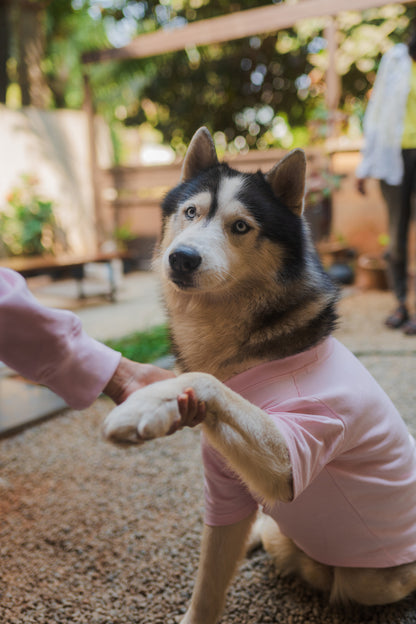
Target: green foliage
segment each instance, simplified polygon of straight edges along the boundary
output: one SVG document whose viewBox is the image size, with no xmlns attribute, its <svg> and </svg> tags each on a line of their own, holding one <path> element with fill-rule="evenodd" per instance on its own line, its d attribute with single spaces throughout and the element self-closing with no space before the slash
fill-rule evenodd
<svg viewBox="0 0 416 624">
<path fill-rule="evenodd" d="M 56 0 L 48 4 L 47 13 L 46 52 L 43 69 L 54 98 L 54 103 L 56 107 L 80 108 L 83 103 L 83 69 L 80 58 L 82 53 L 95 49 L 102 49 L 110 46 L 106 33 L 104 19 L 94 20 L 88 13 L 88 3 L 84 2 L 79 10 L 74 9 L 74 3 L 70 0 Z"/>
<path fill-rule="evenodd" d="M 170 348 L 169 333 L 166 325 L 160 325 L 143 332 L 137 332 L 118 340 L 109 340 L 106 344 L 115 350 L 121 352 L 123 356 L 137 362 L 148 363 L 152 362 L 159 358 L 169 354 Z"/>
<path fill-rule="evenodd" d="M 324 199 L 332 197 L 332 193 L 340 188 L 342 177 L 341 175 L 334 174 L 320 166 L 319 168 L 314 167 L 313 164 L 309 169 L 309 173 L 307 181 L 307 190 L 305 200 L 305 205 L 309 207 L 317 205 Z"/>
<path fill-rule="evenodd" d="M 29 175 L 24 175 L 20 186 L 15 187 L 6 198 L 7 203 L 0 212 L 0 230 L 2 234 L 2 244 L 7 255 L 35 255 L 45 253 L 53 253 L 54 233 L 55 222 L 52 201 L 41 198 L 36 189 L 37 180 Z"/>
<path fill-rule="evenodd" d="M 126 123 L 135 124 L 146 121 L 162 132 L 174 149 L 183 149 L 198 126 L 204 123 L 211 131 L 222 130 L 224 134 L 218 139 L 234 151 L 250 148 L 264 149 L 271 146 L 291 147 L 308 143 L 312 136 L 305 131 L 317 110 L 326 110 L 325 94 L 328 53 L 325 35 L 326 18 L 303 21 L 292 28 L 271 34 L 175 53 L 154 61 L 159 68 L 154 78 L 145 85 L 141 94 L 141 104 L 136 113 L 127 117 Z M 369 10 L 362 13 L 343 13 L 338 17 L 339 45 L 337 59 L 338 71 L 342 77 L 341 108 L 347 116 L 361 118 L 366 106 L 366 95 L 372 85 L 381 55 L 394 43 L 405 40 L 408 27 L 415 14 L 415 8 L 398 5 Z M 265 3 L 240 1 L 237 5 L 229 5 L 219 0 L 210 0 L 196 10 L 196 19 L 251 8 Z M 180 6 L 183 19 L 188 19 L 189 9 L 193 2 L 165 2 L 170 8 Z M 325 135 L 326 122 L 322 118 L 323 139 Z"/>
<path fill-rule="evenodd" d="M 111 62 L 82 67 L 80 59 L 84 51 L 124 44 L 139 34 L 266 5 L 265 0 L 236 0 L 230 3 L 226 0 L 53 0 L 47 4 L 47 45 L 43 67 L 56 107 L 81 107 L 83 95 L 82 72 L 88 70 L 98 110 L 110 123 L 118 161 L 122 152 L 116 134 L 120 123 L 132 126 L 143 124 L 158 131 L 177 153 L 181 153 L 197 127 L 204 124 L 213 132 L 219 149 L 234 151 L 281 146 L 287 148 L 324 138 L 326 129 L 325 74 L 328 63 L 328 51 L 325 36 L 326 18 L 302 20 L 293 28 L 217 45 L 190 48 L 179 52 L 147 59 Z M 398 4 L 357 12 L 343 12 L 337 17 L 338 33 L 337 66 L 342 81 L 340 109 L 358 129 L 381 56 L 392 44 L 406 39 L 410 24 L 416 15 L 416 7 Z M 310 122 L 320 117 L 322 131 L 311 135 Z"/>
<path fill-rule="evenodd" d="M 122 243 L 132 240 L 137 236 L 132 230 L 129 225 L 124 225 L 119 227 L 115 229 L 114 235 L 115 239 L 121 242 Z"/>
</svg>

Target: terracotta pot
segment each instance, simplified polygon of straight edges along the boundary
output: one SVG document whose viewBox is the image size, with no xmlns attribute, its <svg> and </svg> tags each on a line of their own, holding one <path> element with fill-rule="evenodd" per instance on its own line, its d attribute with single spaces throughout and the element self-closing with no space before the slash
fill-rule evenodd
<svg viewBox="0 0 416 624">
<path fill-rule="evenodd" d="M 369 254 L 363 254 L 358 257 L 356 275 L 356 283 L 357 287 L 367 290 L 386 290 L 389 288 L 386 262 L 382 257 Z"/>
</svg>

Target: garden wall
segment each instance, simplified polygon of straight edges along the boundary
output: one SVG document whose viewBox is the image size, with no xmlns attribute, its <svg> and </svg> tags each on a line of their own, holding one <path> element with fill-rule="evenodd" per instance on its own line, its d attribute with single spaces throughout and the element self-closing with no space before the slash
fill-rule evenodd
<svg viewBox="0 0 416 624">
<path fill-rule="evenodd" d="M 4 206 L 7 195 L 14 186 L 18 185 L 21 174 L 30 174 L 39 178 L 39 188 L 46 199 L 54 199 L 56 206 L 55 212 L 59 224 L 65 233 L 70 253 L 83 254 L 97 250 L 97 237 L 88 135 L 87 115 L 82 111 L 59 110 L 45 112 L 30 107 L 16 112 L 0 106 L 0 211 Z M 160 217 L 159 204 L 161 195 L 179 181 L 181 164 L 144 167 L 111 167 L 111 149 L 108 133 L 101 122 L 97 119 L 97 156 L 100 168 L 102 198 L 101 207 L 108 239 L 117 227 L 145 239 L 157 237 L 160 230 Z M 373 253 L 380 250 L 380 241 L 387 232 L 386 213 L 377 182 L 369 179 L 367 196 L 362 196 L 355 190 L 355 170 L 360 158 L 359 152 L 339 151 L 330 156 L 333 173 L 342 175 L 340 189 L 333 192 L 331 239 L 347 244 L 361 252 Z M 260 168 L 266 172 L 284 152 L 272 150 L 268 152 L 255 152 L 232 159 L 231 165 L 248 171 Z M 327 157 L 322 151 L 308 148 L 309 171 L 314 160 Z"/>
</svg>

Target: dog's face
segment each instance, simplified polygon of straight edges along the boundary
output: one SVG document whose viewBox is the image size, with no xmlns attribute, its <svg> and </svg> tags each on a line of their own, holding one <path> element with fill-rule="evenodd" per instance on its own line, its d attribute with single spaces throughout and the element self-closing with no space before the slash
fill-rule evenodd
<svg viewBox="0 0 416 624">
<path fill-rule="evenodd" d="M 163 205 L 164 224 L 160 258 L 163 277 L 177 289 L 186 292 L 220 292 L 235 285 L 249 286 L 251 282 L 265 279 L 274 279 L 294 264 L 299 251 L 302 223 L 300 218 L 304 191 L 304 152 L 297 151 L 282 161 L 266 176 L 259 172 L 255 174 L 240 173 L 218 162 L 212 140 L 206 129 L 200 129 L 193 139 L 184 162 L 181 183 L 167 195 Z"/>
</svg>

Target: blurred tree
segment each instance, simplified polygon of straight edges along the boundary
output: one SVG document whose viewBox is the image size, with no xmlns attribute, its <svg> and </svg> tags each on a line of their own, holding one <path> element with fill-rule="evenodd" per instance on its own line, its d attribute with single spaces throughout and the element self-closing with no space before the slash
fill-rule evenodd
<svg viewBox="0 0 416 624">
<path fill-rule="evenodd" d="M 7 71 L 7 63 L 9 56 L 9 4 L 8 0 L 0 0 L 0 103 L 6 103 L 6 95 L 9 84 L 9 79 Z"/>
<path fill-rule="evenodd" d="M 213 130 L 222 129 L 226 135 L 222 139 L 237 149 L 257 148 L 280 145 L 286 148 L 307 141 L 309 136 L 305 128 L 308 122 L 315 119 L 325 122 L 325 71 L 328 65 L 327 42 L 324 35 L 326 19 L 314 19 L 301 22 L 293 28 L 270 34 L 257 36 L 216 46 L 194 48 L 165 56 L 157 61 L 158 70 L 144 87 L 136 111 L 131 109 L 124 123 L 134 124 L 146 121 L 159 129 L 175 148 L 181 147 L 188 142 L 195 128 L 203 122 Z M 362 13 L 342 13 L 338 19 L 338 70 L 342 78 L 341 108 L 349 115 L 355 114 L 357 118 L 362 114 L 366 104 L 366 95 L 372 85 L 381 55 L 395 42 L 405 39 L 407 29 L 415 14 L 415 8 L 396 5 L 366 11 Z M 231 4 L 218 0 L 203 1 L 184 0 L 169 3 L 168 19 L 186 21 L 258 6 L 261 2 L 239 0 Z"/>
<path fill-rule="evenodd" d="M 0 0 L 0 101 L 5 102 L 8 88 L 11 82 L 18 82 L 20 89 L 20 100 L 23 105 L 31 105 L 41 108 L 47 107 L 50 102 L 49 89 L 42 70 L 42 65 L 45 54 L 45 24 L 47 3 L 36 0 Z"/>
<path fill-rule="evenodd" d="M 216 134 L 218 144 L 236 150 L 280 145 L 284 147 L 305 143 L 310 136 L 305 126 L 315 119 L 322 125 L 325 120 L 325 72 L 328 61 L 327 42 L 324 35 L 326 19 L 305 20 L 291 29 L 211 46 L 189 48 L 183 51 L 149 59 L 106 63 L 82 67 L 80 60 L 83 51 L 126 44 L 135 36 L 161 28 L 180 26 L 193 21 L 262 6 L 266 0 L 50 0 L 46 3 L 39 0 L 16 0 L 9 4 L 22 18 L 21 24 L 14 17 L 9 56 L 17 60 L 15 64 L 9 62 L 9 77 L 4 74 L 4 41 L 0 45 L 0 97 L 10 79 L 19 81 L 23 103 L 76 108 L 82 106 L 83 90 L 82 72 L 88 70 L 98 111 L 110 122 L 133 126 L 144 123 L 160 132 L 164 140 L 180 151 L 189 140 L 196 127 L 204 123 Z M 381 54 L 393 43 L 402 40 L 416 12 L 413 6 L 393 5 L 365 11 L 341 13 L 337 20 L 339 28 L 338 70 L 342 77 L 341 109 L 358 120 L 365 108 L 367 91 L 371 88 Z M 0 18 L 8 6 L 7 0 L 0 0 Z M 12 75 L 14 65 L 20 69 Z"/>
<path fill-rule="evenodd" d="M 45 36 L 46 2 L 41 2 L 34 0 L 19 0 L 11 5 L 11 15 L 15 25 L 17 48 L 17 66 L 18 80 L 21 91 L 22 105 L 31 105 L 42 109 L 49 105 L 50 98 L 49 89 L 42 68 L 42 64 L 45 54 Z"/>
</svg>

